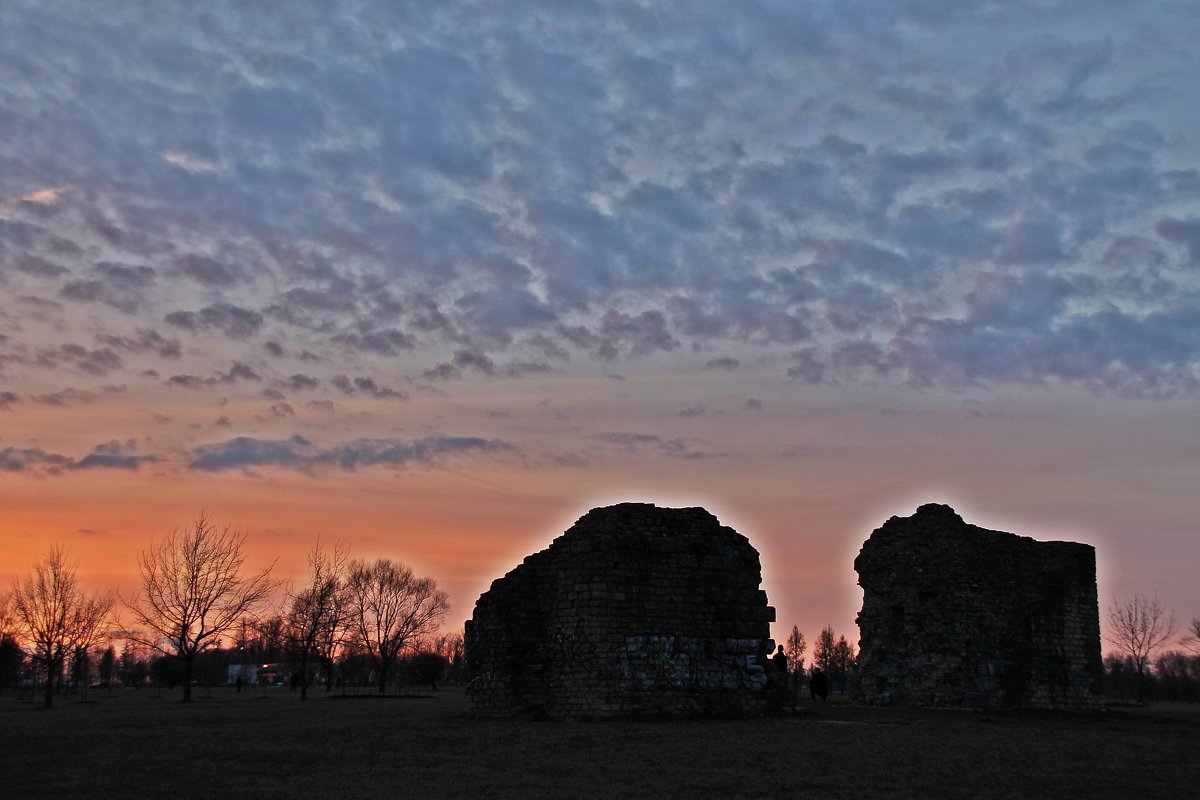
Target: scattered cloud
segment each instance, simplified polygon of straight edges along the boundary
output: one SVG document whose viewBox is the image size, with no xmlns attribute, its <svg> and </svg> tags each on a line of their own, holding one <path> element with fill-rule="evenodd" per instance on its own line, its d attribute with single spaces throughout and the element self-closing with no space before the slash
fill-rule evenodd
<svg viewBox="0 0 1200 800">
<path fill-rule="evenodd" d="M 300 0 L 287 8 L 296 29 L 337 31 L 286 58 L 294 38 L 264 9 L 146 20 L 117 43 L 104 4 L 81 2 L 24 7 L 7 18 L 19 70 L 5 80 L 14 117 L 0 148 L 0 171 L 14 187 L 0 201 L 1 281 L 22 302 L 5 309 L 6 322 L 38 330 L 41 343 L 4 359 L 96 375 L 146 369 L 139 356 L 196 360 L 171 381 L 204 389 L 219 364 L 271 356 L 283 374 L 332 383 L 332 376 L 295 362 L 430 381 L 519 379 L 561 367 L 622 374 L 635 363 L 696 353 L 732 353 L 703 362 L 709 372 L 776 369 L 774 377 L 804 384 L 893 384 L 957 390 L 970 385 L 1067 385 L 1138 398 L 1195 392 L 1200 355 L 1193 339 L 1170 328 L 1199 309 L 1200 171 L 1185 110 L 1197 106 L 1184 11 L 1150 15 L 1116 5 L 1078 25 L 1087 7 L 1073 1 L 1032 12 L 1024 2 L 966 15 L 951 3 L 867 4 L 863 12 L 752 1 L 739 6 L 736 26 L 720 3 L 650 14 L 633 4 L 486 12 L 454 0 L 427 10 L 419 22 L 387 5 L 345 6 Z M 94 65 L 86 92 L 60 69 L 70 58 Z M 239 81 L 213 83 L 213 63 L 244 65 Z"/>
</svg>

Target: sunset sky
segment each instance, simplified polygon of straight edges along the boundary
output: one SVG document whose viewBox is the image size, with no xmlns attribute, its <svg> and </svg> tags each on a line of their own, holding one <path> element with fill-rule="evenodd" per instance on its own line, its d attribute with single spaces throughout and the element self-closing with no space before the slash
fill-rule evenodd
<svg viewBox="0 0 1200 800">
<path fill-rule="evenodd" d="M 969 523 L 1097 546 L 1102 608 L 1137 591 L 1155 593 L 1185 621 L 1200 612 L 1200 4 L 1093 0 L 741 2 L 352 2 L 220 3 L 5 0 L 0 18 L 0 588 L 58 541 L 95 588 L 135 589 L 137 552 L 202 511 L 249 532 L 250 564 L 299 576 L 315 536 L 348 541 L 355 556 L 400 558 L 450 591 L 452 627 L 469 617 L 478 593 L 593 507 L 624 501 L 707 507 L 760 551 L 778 640 L 796 623 L 811 640 L 825 623 L 857 640 L 855 553 L 874 528 L 929 501 L 950 503 Z"/>
</svg>

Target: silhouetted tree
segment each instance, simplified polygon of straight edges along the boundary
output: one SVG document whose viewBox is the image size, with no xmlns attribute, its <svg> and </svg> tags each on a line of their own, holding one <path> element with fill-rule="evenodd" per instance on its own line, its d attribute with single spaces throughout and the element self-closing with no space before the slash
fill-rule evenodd
<svg viewBox="0 0 1200 800">
<path fill-rule="evenodd" d="M 357 560 L 350 562 L 347 583 L 353 636 L 370 658 L 375 669 L 380 694 L 386 691 L 389 671 L 406 644 L 418 637 L 434 630 L 449 608 L 447 594 L 439 589 L 432 578 L 415 576 L 409 566 L 386 559 L 378 559 L 371 564 Z"/>
<path fill-rule="evenodd" d="M 320 658 L 326 644 L 338 638 L 337 632 L 346 620 L 346 588 L 344 578 L 348 547 L 339 542 L 330 549 L 324 548 L 319 538 L 308 555 L 309 573 L 307 582 L 297 589 L 289 589 L 287 596 L 287 608 L 282 619 L 282 639 L 289 654 L 297 660 L 301 700 L 306 700 L 309 680 L 308 667 L 310 661 Z"/>
<path fill-rule="evenodd" d="M 116 663 L 116 653 L 114 648 L 110 645 L 102 652 L 99 662 L 99 675 L 101 684 L 106 688 L 111 687 L 115 671 Z"/>
<path fill-rule="evenodd" d="M 243 617 L 264 601 L 274 588 L 270 575 L 272 566 L 246 579 L 241 574 L 246 534 L 226 526 L 219 528 L 201 512 L 190 528 L 175 530 L 160 544 L 140 553 L 139 566 L 143 586 L 137 602 L 129 605 L 139 624 L 154 634 L 138 639 L 164 654 L 179 659 L 183 665 L 183 702 L 190 702 L 194 662 L 199 653 L 217 645 L 221 636 L 236 627 Z"/>
<path fill-rule="evenodd" d="M 12 636 L 11 637 L 15 638 L 19 629 L 11 592 L 0 594 L 0 638 Z"/>
<path fill-rule="evenodd" d="M 447 663 L 446 680 L 456 683 L 462 683 L 465 671 L 464 636 L 460 630 L 452 633 L 440 635 L 434 641 L 432 650 L 445 658 Z"/>
<path fill-rule="evenodd" d="M 1178 650 L 1172 650 L 1160 654 L 1154 664 L 1154 672 L 1160 694 L 1163 699 L 1178 702 L 1197 702 L 1200 698 L 1200 658 Z"/>
<path fill-rule="evenodd" d="M 68 562 L 63 551 L 56 545 L 51 547 L 46 556 L 35 564 L 33 574 L 15 583 L 12 594 L 12 603 L 18 625 L 32 658 L 45 666 L 47 676 L 45 705 L 52 708 L 55 677 L 61 674 L 65 659 L 78 648 L 86 649 L 98 641 L 105 631 L 114 603 L 113 593 L 94 595 L 84 592 L 80 586 L 74 565 Z"/>
<path fill-rule="evenodd" d="M 1200 617 L 1193 618 L 1188 629 L 1188 633 L 1182 638 L 1181 643 L 1194 655 L 1200 658 Z"/>
<path fill-rule="evenodd" d="M 410 660 L 408 665 L 414 679 L 420 683 L 428 683 L 433 691 L 437 691 L 437 681 L 443 677 L 448 669 L 449 663 L 445 656 L 439 653 L 430 651 L 423 651 L 415 654 Z"/>
<path fill-rule="evenodd" d="M 1174 613 L 1163 607 L 1156 596 L 1149 600 L 1140 592 L 1124 603 L 1112 602 L 1108 615 L 1110 631 L 1106 639 L 1132 660 L 1137 670 L 1139 687 L 1138 700 L 1143 701 L 1146 671 L 1154 652 L 1161 647 L 1174 636 L 1176 626 Z"/>
<path fill-rule="evenodd" d="M 141 688 L 149 674 L 149 651 L 145 646 L 133 641 L 127 641 L 124 646 L 120 655 L 118 676 L 126 686 Z"/>
<path fill-rule="evenodd" d="M 10 594 L 0 595 L 0 693 L 16 682 L 24 662 L 24 654 L 18 640 L 18 628 Z"/>
<path fill-rule="evenodd" d="M 804 636 L 795 624 L 784 645 L 784 649 L 792 675 L 803 675 L 803 662 L 807 646 Z"/>
<path fill-rule="evenodd" d="M 0 637 L 0 692 L 11 686 L 17 681 L 24 663 L 24 653 L 18 641 L 14 636 L 6 634 Z"/>
<path fill-rule="evenodd" d="M 814 645 L 813 654 L 813 662 L 815 666 L 821 668 L 827 675 L 831 673 L 834 654 L 834 649 L 836 642 L 834 629 L 830 626 L 826 626 L 820 633 Z"/>
<path fill-rule="evenodd" d="M 856 654 L 854 646 L 847 641 L 843 635 L 839 635 L 831 651 L 829 672 L 831 681 L 841 686 L 841 690 L 845 693 L 847 681 L 854 664 Z"/>
</svg>

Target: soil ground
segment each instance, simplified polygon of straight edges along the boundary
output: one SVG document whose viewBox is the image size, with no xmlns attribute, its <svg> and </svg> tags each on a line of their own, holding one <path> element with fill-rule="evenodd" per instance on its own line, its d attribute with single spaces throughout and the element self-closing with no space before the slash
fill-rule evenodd
<svg viewBox="0 0 1200 800">
<path fill-rule="evenodd" d="M 169 798 L 531 797 L 962 798 L 1194 798 L 1200 783 L 1200 706 L 1114 706 L 1097 715 L 1003 714 L 853 706 L 840 696 L 791 716 L 744 720 L 671 720 L 559 723 L 524 720 L 482 721 L 466 717 L 462 689 L 452 687 L 420 698 L 342 697 L 315 691 L 305 704 L 286 689 L 200 689 L 191 705 L 177 702 L 181 694 L 146 690 L 92 691 L 87 700 L 65 696 L 47 711 L 26 696 L 0 696 L 0 795 L 10 798 L 164 797 Z"/>
</svg>

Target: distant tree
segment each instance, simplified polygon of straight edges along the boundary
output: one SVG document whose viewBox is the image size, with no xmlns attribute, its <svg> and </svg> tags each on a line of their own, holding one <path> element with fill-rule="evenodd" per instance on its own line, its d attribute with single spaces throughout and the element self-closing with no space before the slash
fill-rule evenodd
<svg viewBox="0 0 1200 800">
<path fill-rule="evenodd" d="M 1155 677 L 1163 699 L 1178 702 L 1197 702 L 1200 698 L 1200 658 L 1178 650 L 1172 650 L 1160 654 L 1155 661 L 1154 666 Z"/>
<path fill-rule="evenodd" d="M 1188 629 L 1188 633 L 1182 638 L 1181 643 L 1195 656 L 1200 657 L 1200 617 L 1193 618 Z"/>
<path fill-rule="evenodd" d="M 35 564 L 33 574 L 15 584 L 12 593 L 13 609 L 22 635 L 33 659 L 45 666 L 47 676 L 45 706 L 52 708 L 55 678 L 61 674 L 65 659 L 79 648 L 86 649 L 96 643 L 104 634 L 114 603 L 113 593 L 94 595 L 84 592 L 80 586 L 74 565 L 68 562 L 62 549 L 56 545 L 51 547 L 46 556 Z"/>
<path fill-rule="evenodd" d="M 275 587 L 270 577 L 272 566 L 248 578 L 240 575 L 244 560 L 243 549 L 247 536 L 227 526 L 219 528 L 202 512 L 189 528 L 176 530 L 158 545 L 140 553 L 139 562 L 143 588 L 135 603 L 129 605 L 139 624 L 150 632 L 138 639 L 160 652 L 178 659 L 183 665 L 183 702 L 190 702 L 194 664 L 198 654 L 217 645 L 223 635 L 237 626 L 243 618 L 265 600 Z"/>
<path fill-rule="evenodd" d="M 119 662 L 118 675 L 125 685 L 140 688 L 144 685 L 149 674 L 149 650 L 143 645 L 132 640 L 126 642 L 122 649 Z"/>
<path fill-rule="evenodd" d="M 344 577 L 349 547 L 339 542 L 330 549 L 323 547 L 319 538 L 308 555 L 309 573 L 307 581 L 298 588 L 288 590 L 286 601 L 287 607 L 282 618 L 282 640 L 288 653 L 297 660 L 301 701 L 306 700 L 309 680 L 308 668 L 310 662 L 321 658 L 325 644 L 337 638 L 337 631 L 346 621 L 346 589 Z"/>
<path fill-rule="evenodd" d="M 16 682 L 24 662 L 24 655 L 18 639 L 18 627 L 10 594 L 2 594 L 0 598 L 0 693 Z"/>
<path fill-rule="evenodd" d="M 431 649 L 445 658 L 448 665 L 446 675 L 447 680 L 457 683 L 462 683 L 465 671 L 464 637 L 462 631 L 457 631 L 437 636 Z"/>
<path fill-rule="evenodd" d="M 820 667 L 827 675 L 831 672 L 836 642 L 834 629 L 830 626 L 826 626 L 820 633 L 814 645 L 813 654 L 813 662 L 815 667 Z"/>
<path fill-rule="evenodd" d="M 250 650 L 256 654 L 256 661 L 263 663 L 274 663 L 282 661 L 286 657 L 285 636 L 285 624 L 283 616 L 278 614 L 271 614 L 255 620 L 249 624 L 254 636 L 250 640 Z"/>
<path fill-rule="evenodd" d="M 856 654 L 854 646 L 847 641 L 843 635 L 839 635 L 831 651 L 829 671 L 831 675 L 830 680 L 839 683 L 844 693 L 847 681 L 854 664 Z"/>
<path fill-rule="evenodd" d="M 11 636 L 15 638 L 18 633 L 19 628 L 12 596 L 11 592 L 9 593 L 0 594 L 0 638 Z"/>
<path fill-rule="evenodd" d="M 110 645 L 102 653 L 99 660 L 99 674 L 101 685 L 107 688 L 111 687 L 115 672 L 116 662 L 116 653 L 114 648 Z"/>
<path fill-rule="evenodd" d="M 804 660 L 807 644 L 804 635 L 799 631 L 798 627 L 794 625 L 791 632 L 788 636 L 784 646 L 784 651 L 793 674 L 802 674 Z"/>
<path fill-rule="evenodd" d="M 1144 687 L 1147 668 L 1154 653 L 1174 636 L 1176 628 L 1174 613 L 1163 607 L 1156 596 L 1149 600 L 1142 593 L 1136 593 L 1131 599 L 1123 603 L 1114 602 L 1110 607 L 1108 617 L 1110 629 L 1106 639 L 1134 662 L 1138 677 L 1138 701 L 1144 700 Z"/>
<path fill-rule="evenodd" d="M 409 566 L 386 559 L 378 559 L 372 563 L 357 560 L 350 562 L 347 583 L 352 632 L 355 641 L 369 657 L 374 668 L 380 695 L 386 692 L 389 671 L 406 645 L 415 639 L 434 630 L 449 608 L 447 594 L 439 589 L 432 578 L 416 576 Z"/>
<path fill-rule="evenodd" d="M 437 683 L 447 672 L 449 665 L 447 658 L 440 653 L 429 651 L 416 652 L 410 660 L 408 665 L 414 679 L 419 683 L 428 683 L 433 691 L 437 691 Z"/>
<path fill-rule="evenodd" d="M 10 634 L 0 635 L 0 694 L 17 681 L 24 663 L 24 653 L 16 637 Z"/>
</svg>

